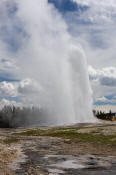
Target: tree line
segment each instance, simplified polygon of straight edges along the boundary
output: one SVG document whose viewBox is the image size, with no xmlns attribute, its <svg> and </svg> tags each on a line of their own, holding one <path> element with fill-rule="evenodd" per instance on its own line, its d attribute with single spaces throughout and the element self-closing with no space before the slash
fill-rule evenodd
<svg viewBox="0 0 116 175">
<path fill-rule="evenodd" d="M 26 126 L 32 125 L 44 122 L 44 117 L 42 109 L 40 109 L 36 107 L 21 107 L 9 106 L 5 106 L 1 109 L 0 110 L 0 127 L 4 127 L 8 128 Z"/>
<path fill-rule="evenodd" d="M 8 128 L 21 127 L 25 127 L 31 125 L 41 125 L 47 122 L 47 118 L 44 116 L 47 116 L 47 111 L 44 110 L 37 107 L 24 107 L 8 106 L 4 106 L 4 107 L 0 109 L 0 128 Z M 101 111 L 99 111 L 93 110 L 93 115 L 99 119 L 105 120 L 109 120 L 111 121 L 116 120 L 116 115 L 110 109 L 109 113 L 105 113 Z"/>
<path fill-rule="evenodd" d="M 104 120 L 108 120 L 112 121 L 116 120 L 116 113 L 114 113 L 110 110 L 108 113 L 106 113 L 100 110 L 100 111 L 93 110 L 93 112 L 94 116 L 98 118 L 99 119 Z"/>
</svg>

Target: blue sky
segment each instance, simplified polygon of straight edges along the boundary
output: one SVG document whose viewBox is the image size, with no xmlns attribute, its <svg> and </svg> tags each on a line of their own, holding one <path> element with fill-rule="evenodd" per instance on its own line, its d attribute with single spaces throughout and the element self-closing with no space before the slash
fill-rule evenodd
<svg viewBox="0 0 116 175">
<path fill-rule="evenodd" d="M 54 4 L 55 7 L 62 13 L 72 11 L 77 11 L 78 8 L 77 3 L 73 2 L 70 0 L 63 0 L 59 1 L 55 0 L 48 0 L 48 2 Z"/>
<path fill-rule="evenodd" d="M 48 3 L 54 7 L 62 17 L 66 24 L 69 32 L 75 44 L 80 44 L 84 51 L 87 58 L 90 81 L 92 87 L 94 104 L 102 105 L 105 104 L 109 104 L 116 105 L 116 58 L 115 47 L 116 43 L 115 39 L 116 33 L 115 29 L 116 27 L 116 4 L 114 0 L 109 1 L 107 0 L 94 0 L 94 2 L 91 0 L 48 0 Z M 13 83 L 13 87 L 11 84 L 11 91 L 7 91 L 6 84 L 0 84 L 1 91 L 10 95 L 6 99 L 18 98 L 14 92 L 13 94 L 13 88 L 17 87 L 17 82 L 22 81 L 22 75 L 19 76 L 19 68 L 20 62 L 14 59 L 17 55 L 22 46 L 28 39 L 30 37 L 25 28 L 23 23 L 18 16 L 17 13 L 18 10 L 17 3 L 13 3 L 8 1 L 4 2 L 1 1 L 0 6 L 0 42 L 1 46 L 0 65 L 0 83 L 4 82 Z M 6 95 L 0 97 L 0 99 L 5 97 Z M 5 47 L 5 54 L 3 53 Z M 18 62 L 18 65 L 15 63 Z"/>
<path fill-rule="evenodd" d="M 59 0 L 61 1 L 57 0 L 48 0 L 48 2 L 54 4 L 54 5 L 59 11 L 60 12 L 64 15 L 64 13 L 73 12 L 79 12 L 80 13 L 88 9 L 88 6 L 79 4 L 71 0 Z"/>
</svg>

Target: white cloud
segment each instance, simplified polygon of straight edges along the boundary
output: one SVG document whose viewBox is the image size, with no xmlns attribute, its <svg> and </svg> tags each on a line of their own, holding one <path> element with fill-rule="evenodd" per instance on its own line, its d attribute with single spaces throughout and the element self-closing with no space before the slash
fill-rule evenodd
<svg viewBox="0 0 116 175">
<path fill-rule="evenodd" d="M 106 104 L 107 106 L 107 104 L 116 105 L 116 98 L 113 97 L 110 99 L 104 96 L 100 97 L 97 97 L 95 100 L 96 105 L 97 104 L 101 103 L 102 105 Z"/>
<path fill-rule="evenodd" d="M 6 98 L 4 97 L 11 98 L 17 97 L 18 100 L 19 98 L 23 105 L 26 106 L 31 105 L 31 106 L 35 104 L 37 105 L 41 96 L 40 93 L 42 90 L 42 89 L 38 83 L 38 82 L 29 78 L 25 79 L 24 79 L 18 82 L 8 82 L 6 81 L 0 82 L 0 98 L 3 98 L 2 102 L 1 100 L 2 107 L 4 103 L 6 105 L 8 104 L 9 106 L 11 102 L 11 105 L 19 104 L 21 103 L 16 102 L 13 100 L 4 99 Z"/>
<path fill-rule="evenodd" d="M 70 30 L 72 30 L 72 34 L 73 34 L 76 41 L 74 42 L 80 42 L 82 45 L 85 51 L 88 60 L 88 64 L 89 64 L 96 68 L 100 69 L 104 67 L 109 67 L 116 66 L 116 59 L 115 49 L 116 41 L 114 36 L 116 36 L 116 29 L 115 31 L 116 25 L 116 4 L 115 0 L 110 0 L 112 1 L 106 0 L 74 0 L 79 4 L 88 6 L 88 8 L 84 11 L 74 16 L 74 20 L 73 21 L 73 15 L 70 22 Z"/>
<path fill-rule="evenodd" d="M 116 67 L 107 67 L 100 69 L 96 69 L 91 66 L 88 67 L 88 68 L 91 84 L 93 92 L 93 98 L 95 103 L 99 102 L 103 103 L 116 104 L 116 97 L 115 99 L 116 95 Z M 107 98 L 108 95 L 111 98 Z"/>
<path fill-rule="evenodd" d="M 8 100 L 4 98 L 0 101 L 0 108 L 4 107 L 5 106 L 19 106 L 20 107 L 24 105 L 22 103 L 11 100 Z"/>
<path fill-rule="evenodd" d="M 103 97 L 96 98 L 96 101 L 105 102 L 109 101 L 108 100 L 106 97 L 102 96 Z"/>
<path fill-rule="evenodd" d="M 101 23 L 103 24 L 113 22 L 111 21 L 115 20 L 116 10 L 116 5 L 115 0 L 93 0 L 95 1 L 91 0 L 75 0 L 78 4 L 83 5 L 84 5 L 88 6 L 88 10 L 83 13 L 83 14 L 79 17 L 85 21 L 87 21 L 93 23 L 99 23 L 97 24 Z"/>
<path fill-rule="evenodd" d="M 112 103 L 116 104 L 116 99 L 109 99 L 103 96 L 101 97 L 99 97 L 95 99 L 97 103 L 98 102 L 107 103 L 114 104 Z"/>
<path fill-rule="evenodd" d="M 15 60 L 7 58 L 8 59 L 4 58 L 1 58 L 0 61 L 0 71 L 3 72 L 13 72 L 19 68 L 16 66 Z"/>
<path fill-rule="evenodd" d="M 88 67 L 88 68 L 90 79 L 90 80 L 97 81 L 101 84 L 99 85 L 108 86 L 116 86 L 116 67 L 108 67 L 100 69 L 95 69 L 91 66 Z"/>
<path fill-rule="evenodd" d="M 3 81 L 4 82 L 0 82 L 0 96 L 2 97 L 6 96 L 9 97 L 13 97 L 17 96 L 17 93 L 15 85 L 13 85 L 13 84 L 9 82 Z"/>
<path fill-rule="evenodd" d="M 28 78 L 23 80 L 19 83 L 18 90 L 18 92 L 21 94 L 26 95 L 30 95 L 31 93 L 31 95 L 39 93 L 39 92 L 41 89 L 39 84 L 35 81 L 31 79 Z"/>
</svg>

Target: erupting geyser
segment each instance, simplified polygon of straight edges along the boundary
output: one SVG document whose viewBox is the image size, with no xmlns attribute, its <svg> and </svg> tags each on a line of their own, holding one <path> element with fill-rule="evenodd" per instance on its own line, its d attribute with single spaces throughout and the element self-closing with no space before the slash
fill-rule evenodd
<svg viewBox="0 0 116 175">
<path fill-rule="evenodd" d="M 16 62 L 19 68 L 17 72 L 18 77 L 22 79 L 29 78 L 27 79 L 31 81 L 32 85 L 27 89 L 23 87 L 23 83 L 26 83 L 22 81 L 22 83 L 18 89 L 18 90 L 22 95 L 21 97 L 23 102 L 28 104 L 39 105 L 44 112 L 45 124 L 67 124 L 88 122 L 92 122 L 95 120 L 92 114 L 92 106 L 91 89 L 89 84 L 89 80 L 87 71 L 87 67 L 86 58 L 82 50 L 78 45 L 73 43 L 73 38 L 69 35 L 67 27 L 64 21 L 60 15 L 52 5 L 48 4 L 47 0 L 15 0 L 16 5 L 17 9 L 16 13 L 13 19 L 9 19 L 11 31 L 13 34 L 14 24 L 20 25 L 20 29 L 23 34 L 17 39 L 20 40 L 20 46 L 17 51 L 11 53 L 12 57 L 16 58 Z"/>
</svg>

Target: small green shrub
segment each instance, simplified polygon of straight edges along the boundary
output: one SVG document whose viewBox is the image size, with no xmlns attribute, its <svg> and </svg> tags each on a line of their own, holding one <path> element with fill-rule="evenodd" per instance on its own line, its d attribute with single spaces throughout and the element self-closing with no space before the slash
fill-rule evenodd
<svg viewBox="0 0 116 175">
<path fill-rule="evenodd" d="M 9 137 L 3 140 L 4 145 L 5 144 L 9 144 L 16 143 L 19 141 L 17 138 L 13 137 Z"/>
</svg>

